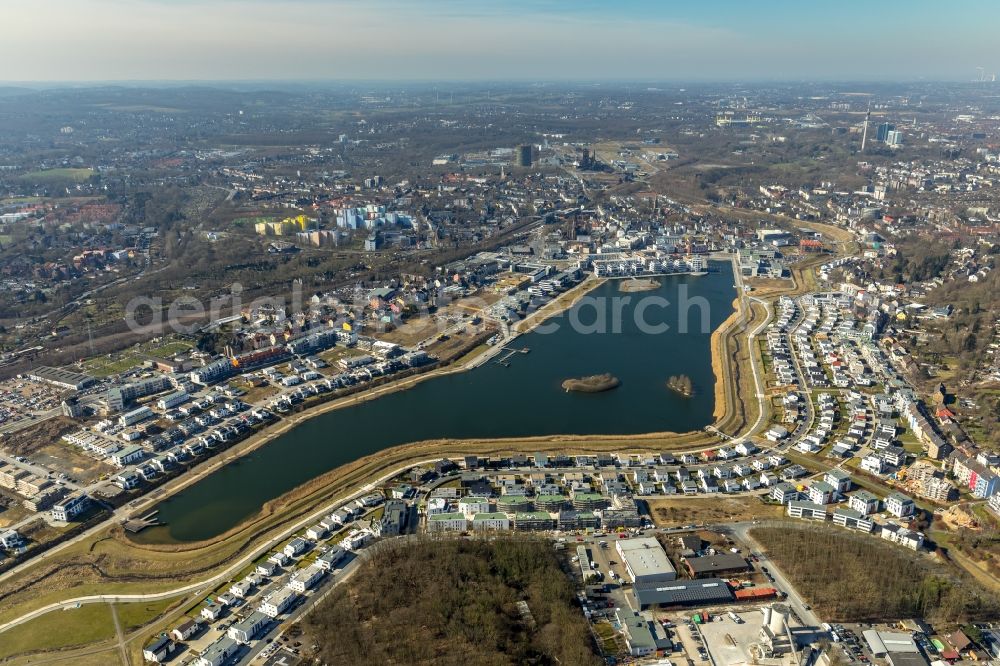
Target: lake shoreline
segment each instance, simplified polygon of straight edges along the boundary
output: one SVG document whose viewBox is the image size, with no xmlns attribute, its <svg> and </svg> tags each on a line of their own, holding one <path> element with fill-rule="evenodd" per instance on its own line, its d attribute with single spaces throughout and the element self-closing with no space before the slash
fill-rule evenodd
<svg viewBox="0 0 1000 666">
<path fill-rule="evenodd" d="M 135 507 L 133 515 L 140 515 L 171 499 L 183 490 L 202 480 L 226 466 L 259 449 L 314 418 L 345 407 L 363 404 L 397 392 L 407 390 L 426 380 L 459 373 L 479 367 L 493 359 L 516 338 L 533 330 L 543 323 L 569 310 L 582 298 L 608 281 L 591 276 L 512 327 L 513 334 L 510 338 L 484 350 L 470 360 L 467 355 L 451 362 L 448 366 L 435 369 L 367 390 L 357 394 L 336 399 L 310 407 L 303 411 L 285 418 L 231 448 L 217 460 L 210 459 L 204 462 L 204 467 L 177 479 L 176 485 L 169 484 Z M 647 438 L 681 438 L 698 435 L 702 428 L 677 431 L 666 431 L 631 434 L 608 433 L 591 435 L 569 434 L 539 434 L 534 441 L 563 441 L 585 446 L 585 442 L 633 439 L 637 442 Z M 308 485 L 330 472 L 352 463 L 345 462 L 302 483 L 265 502 L 256 512 L 245 518 L 225 532 L 238 531 L 242 525 L 253 523 L 270 503 L 281 504 L 284 497 L 295 495 L 300 487 Z M 715 412 L 728 412 L 728 406 L 719 404 L 719 394 L 726 395 L 718 384 L 722 377 L 719 372 L 713 372 L 716 388 Z M 531 442 L 534 436 L 515 436 L 489 439 Z M 713 370 L 720 359 L 716 358 L 716 344 L 709 344 Z M 712 339 L 731 322 L 732 316 L 721 323 L 712 334 Z M 389 446 L 386 450 L 407 446 L 427 439 L 417 437 L 412 442 Z M 165 542 L 158 541 L 149 542 L 139 539 L 134 540 L 147 547 Z M 484 438 L 468 437 L 454 441 L 479 441 Z M 171 539 L 170 543 L 193 543 L 193 541 Z M 438 438 L 442 443 L 454 438 Z"/>
</svg>

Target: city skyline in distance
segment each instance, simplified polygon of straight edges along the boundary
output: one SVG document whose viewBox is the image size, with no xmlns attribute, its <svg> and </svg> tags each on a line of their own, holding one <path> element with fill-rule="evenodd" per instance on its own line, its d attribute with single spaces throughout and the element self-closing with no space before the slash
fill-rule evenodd
<svg viewBox="0 0 1000 666">
<path fill-rule="evenodd" d="M 160 81 L 458 80 L 813 81 L 990 80 L 999 68 L 990 33 L 1000 16 L 1000 6 L 977 0 L 963 0 L 944 7 L 932 2 L 886 2 L 873 7 L 854 0 L 829 6 L 774 0 L 758 3 L 722 1 L 704 5 L 625 0 L 614 3 L 513 0 L 502 4 L 478 0 L 430 0 L 418 3 L 399 0 L 294 0 L 279 3 L 256 0 L 38 0 L 5 9 L 9 25 L 18 27 L 0 43 L 0 82 Z"/>
</svg>

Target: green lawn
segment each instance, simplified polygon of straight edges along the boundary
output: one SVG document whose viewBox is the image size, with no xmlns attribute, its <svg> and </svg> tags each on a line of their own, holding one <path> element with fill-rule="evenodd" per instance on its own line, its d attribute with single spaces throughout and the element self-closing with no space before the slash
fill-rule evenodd
<svg viewBox="0 0 1000 666">
<path fill-rule="evenodd" d="M 127 371 L 140 365 L 145 360 L 140 357 L 132 355 L 127 355 L 119 358 L 109 359 L 105 357 L 99 357 L 87 360 L 83 363 L 85 371 L 94 376 L 101 377 L 105 377 Z"/>
<path fill-rule="evenodd" d="M 180 600 L 176 597 L 164 600 L 149 602 L 125 603 L 117 605 L 119 619 L 124 631 L 129 631 L 145 625 L 166 612 Z"/>
<path fill-rule="evenodd" d="M 0 634 L 0 660 L 25 652 L 46 651 L 85 645 L 114 638 L 115 632 L 110 606 L 104 603 L 94 603 L 67 610 L 56 610 Z M 180 600 L 176 597 L 159 601 L 117 604 L 117 612 L 123 631 L 128 632 L 145 625 L 166 612 Z"/>
<path fill-rule="evenodd" d="M 84 182 L 94 174 L 94 170 L 89 168 L 56 168 L 29 172 L 20 177 L 23 180 L 42 182 L 49 182 L 65 180 L 70 180 L 76 182 Z"/>
<path fill-rule="evenodd" d="M 139 366 L 151 356 L 156 357 L 171 357 L 190 350 L 193 345 L 185 341 L 179 340 L 167 340 L 156 343 L 145 343 L 135 346 L 115 355 L 110 359 L 105 356 L 99 356 L 87 360 L 83 363 L 85 371 L 95 376 L 102 377 L 120 373 Z"/>
<path fill-rule="evenodd" d="M 87 644 L 112 638 L 115 634 L 110 608 L 106 603 L 84 605 L 76 609 L 53 611 L 9 630 L 0 635 L 0 660 L 23 652 L 58 649 Z"/>
</svg>

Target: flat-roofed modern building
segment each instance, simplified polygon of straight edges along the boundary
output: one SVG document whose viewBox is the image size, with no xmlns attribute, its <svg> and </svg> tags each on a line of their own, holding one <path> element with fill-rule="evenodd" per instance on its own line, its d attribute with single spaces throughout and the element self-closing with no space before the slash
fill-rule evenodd
<svg viewBox="0 0 1000 666">
<path fill-rule="evenodd" d="M 751 569 L 745 558 L 739 554 L 728 552 L 720 552 L 713 555 L 698 557 L 687 558 L 685 562 L 693 578 L 716 577 L 745 572 Z"/>
<path fill-rule="evenodd" d="M 272 619 L 259 611 L 255 611 L 239 622 L 229 627 L 227 631 L 227 636 L 236 641 L 243 644 L 249 644 Z"/>
<path fill-rule="evenodd" d="M 787 515 L 791 517 L 812 520 L 827 520 L 827 515 L 826 506 L 806 501 L 793 501 L 788 504 Z"/>
<path fill-rule="evenodd" d="M 833 510 L 833 523 L 838 526 L 844 527 L 848 529 L 853 529 L 869 533 L 873 531 L 875 524 L 873 520 L 868 516 L 852 509 L 839 507 Z"/>
<path fill-rule="evenodd" d="M 615 547 L 633 583 L 660 581 L 674 581 L 677 576 L 676 570 L 658 541 L 654 538 L 648 537 L 633 539 L 617 539 Z"/>
</svg>

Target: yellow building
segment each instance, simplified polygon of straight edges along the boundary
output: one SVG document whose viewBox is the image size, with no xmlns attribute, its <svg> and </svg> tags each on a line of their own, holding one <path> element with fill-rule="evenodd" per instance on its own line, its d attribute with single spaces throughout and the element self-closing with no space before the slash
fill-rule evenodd
<svg viewBox="0 0 1000 666">
<path fill-rule="evenodd" d="M 258 235 L 267 236 L 279 236 L 290 235 L 302 231 L 306 231 L 312 223 L 311 219 L 304 215 L 297 215 L 299 216 L 285 218 L 278 221 L 272 221 L 262 222 L 255 224 L 255 230 Z"/>
</svg>

